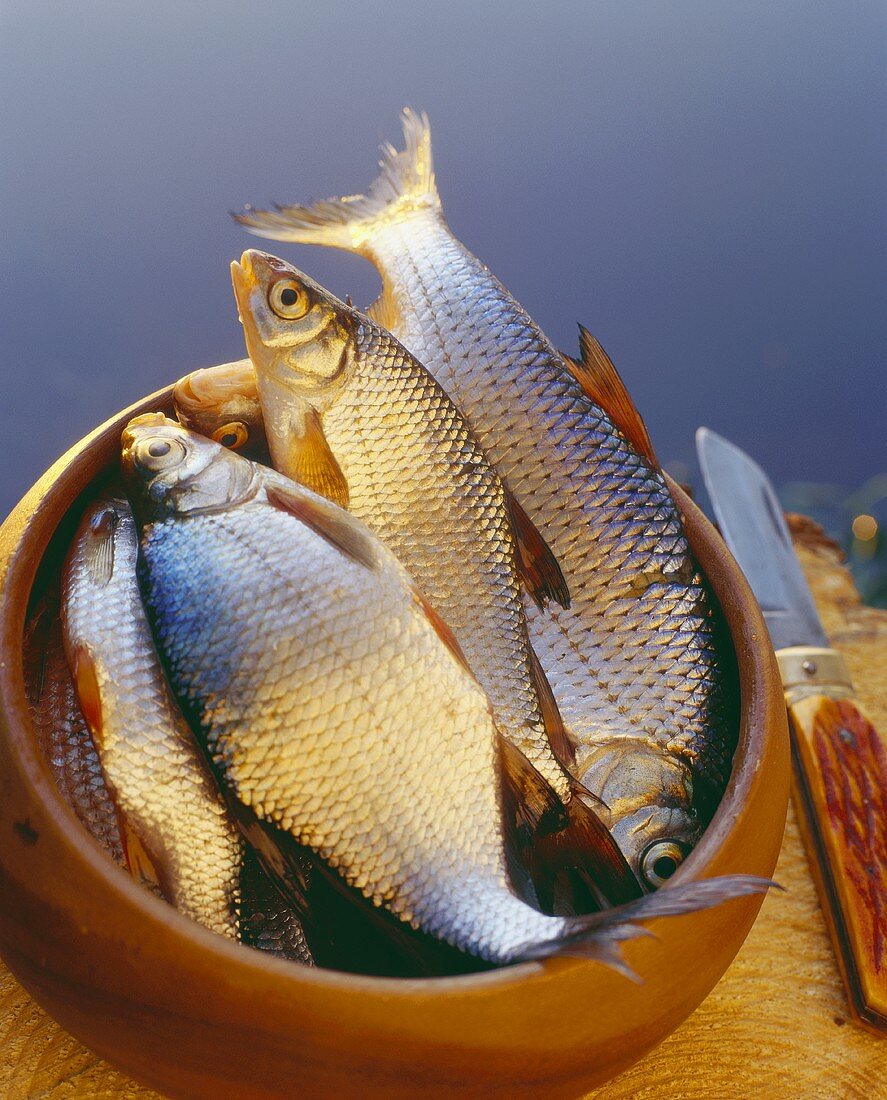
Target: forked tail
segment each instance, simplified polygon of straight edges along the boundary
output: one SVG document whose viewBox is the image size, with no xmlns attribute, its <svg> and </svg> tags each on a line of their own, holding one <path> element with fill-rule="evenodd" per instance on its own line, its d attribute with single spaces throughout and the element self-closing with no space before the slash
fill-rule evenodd
<svg viewBox="0 0 887 1100">
<path fill-rule="evenodd" d="M 769 880 L 752 875 L 729 875 L 671 886 L 628 903 L 585 916 L 568 919 L 566 932 L 555 940 L 529 945 L 511 961 L 522 961 L 558 955 L 569 955 L 592 959 L 610 966 L 634 981 L 642 980 L 630 967 L 621 954 L 620 944 L 625 941 L 652 934 L 638 923 L 660 917 L 683 915 L 697 910 L 708 909 L 732 899 L 764 892 L 777 884 Z"/>
<path fill-rule="evenodd" d="M 382 146 L 379 174 L 364 195 L 354 195 L 328 199 L 309 205 L 276 206 L 273 210 L 257 210 L 247 206 L 245 212 L 231 215 L 245 228 L 260 237 L 278 240 L 325 245 L 359 252 L 380 223 L 396 219 L 413 210 L 440 208 L 435 181 L 429 124 L 425 113 L 416 113 L 405 107 L 401 116 L 406 148 L 400 152 L 388 143 Z"/>
</svg>

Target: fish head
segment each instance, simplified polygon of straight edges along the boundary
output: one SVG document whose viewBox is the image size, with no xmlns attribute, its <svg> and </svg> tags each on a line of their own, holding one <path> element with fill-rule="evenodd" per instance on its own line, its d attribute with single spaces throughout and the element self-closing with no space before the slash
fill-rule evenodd
<svg viewBox="0 0 887 1100">
<path fill-rule="evenodd" d="M 596 746 L 590 760 L 583 761 L 581 778 L 584 785 L 603 801 L 610 813 L 612 834 L 634 872 L 646 887 L 655 888 L 671 877 L 695 845 L 701 833 L 701 824 L 693 805 L 693 782 L 691 769 L 686 761 L 658 750 L 639 739 L 619 738 Z"/>
<path fill-rule="evenodd" d="M 259 474 L 253 464 L 214 441 L 191 431 L 160 413 L 148 413 L 132 419 L 122 434 L 122 468 L 134 509 L 142 522 L 150 522 L 174 514 L 185 514 L 220 509 L 250 498 L 258 489 Z"/>
<path fill-rule="evenodd" d="M 253 455 L 264 452 L 266 445 L 265 428 L 256 386 L 255 372 L 249 359 L 194 371 L 177 382 L 173 390 L 173 401 L 178 418 L 184 426 L 197 433 L 213 440 L 232 450 Z"/>
<path fill-rule="evenodd" d="M 267 380 L 307 399 L 322 412 L 325 398 L 347 370 L 353 330 L 353 311 L 308 277 L 282 260 L 257 250 L 243 252 L 240 262 L 231 263 L 232 280 L 248 352 L 261 382 Z"/>
</svg>

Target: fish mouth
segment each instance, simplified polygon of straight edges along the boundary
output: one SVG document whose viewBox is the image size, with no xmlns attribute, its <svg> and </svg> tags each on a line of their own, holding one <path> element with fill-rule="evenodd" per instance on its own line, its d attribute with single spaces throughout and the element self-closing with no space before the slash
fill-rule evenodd
<svg viewBox="0 0 887 1100">
<path fill-rule="evenodd" d="M 249 299 L 252 289 L 256 286 L 258 281 L 255 274 L 251 254 L 253 250 L 244 251 L 239 262 L 233 260 L 230 267 L 233 289 L 238 308 L 239 321 L 244 324 L 244 318 L 250 314 L 249 307 Z"/>
</svg>

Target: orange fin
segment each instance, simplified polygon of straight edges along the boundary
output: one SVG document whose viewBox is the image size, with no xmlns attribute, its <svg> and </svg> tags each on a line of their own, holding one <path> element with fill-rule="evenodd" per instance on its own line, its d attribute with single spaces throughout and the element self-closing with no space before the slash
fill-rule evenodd
<svg viewBox="0 0 887 1100">
<path fill-rule="evenodd" d="M 565 609 L 570 607 L 569 589 L 556 558 L 536 526 L 531 521 L 510 490 L 505 489 L 505 500 L 516 550 L 516 562 L 519 574 L 530 595 L 541 610 L 547 601 L 552 599 Z"/>
<path fill-rule="evenodd" d="M 137 881 L 159 893 L 169 902 L 170 898 L 168 891 L 164 888 L 163 877 L 158 867 L 157 861 L 153 859 L 143 842 L 122 813 L 118 813 L 118 821 L 126 865 L 132 877 Z"/>
<path fill-rule="evenodd" d="M 540 906 L 549 912 L 566 899 L 567 908 L 576 911 L 626 901 L 639 897 L 643 891 L 608 830 L 589 806 L 575 796 L 567 806 L 521 752 L 500 736 L 499 743 L 503 780 L 503 810 L 510 863 L 528 874 Z"/>
<path fill-rule="evenodd" d="M 606 412 L 617 429 L 647 461 L 656 470 L 659 465 L 645 424 L 610 358 L 596 339 L 584 326 L 580 325 L 580 341 L 581 361 L 565 356 L 568 366 L 587 396 Z"/>
<path fill-rule="evenodd" d="M 94 660 L 88 647 L 82 643 L 75 648 L 73 663 L 73 677 L 79 706 L 96 746 L 100 749 L 103 747 L 103 715 L 100 688 Z"/>
<path fill-rule="evenodd" d="M 347 557 L 369 569 L 376 568 L 376 555 L 371 535 L 360 526 L 356 520 L 331 503 L 311 497 L 284 484 L 267 484 L 266 489 L 267 498 L 273 506 L 293 516 L 323 538 Z"/>
<path fill-rule="evenodd" d="M 543 720 L 550 745 L 559 762 L 566 767 L 575 762 L 577 745 L 565 727 L 548 679 L 533 649 L 529 646 L 529 652 L 532 676 Z"/>
<path fill-rule="evenodd" d="M 641 886 L 611 834 L 592 807 L 582 798 L 574 795 L 568 804 L 569 826 L 559 834 L 540 839 L 540 857 L 554 870 L 559 869 L 572 889 L 572 893 L 581 899 L 587 895 L 591 900 L 605 906 L 624 903 L 639 897 L 644 893 Z"/>
<path fill-rule="evenodd" d="M 502 735 L 497 735 L 504 790 L 504 803 L 508 832 L 516 836 L 522 850 L 532 845 L 537 836 L 556 832 L 566 827 L 569 821 L 568 813 L 558 795 L 522 752 Z"/>
<path fill-rule="evenodd" d="M 347 509 L 349 502 L 349 491 L 346 479 L 330 448 L 324 432 L 320 414 L 312 406 L 306 414 L 303 434 L 290 440 L 292 478 L 342 507 Z"/>
</svg>

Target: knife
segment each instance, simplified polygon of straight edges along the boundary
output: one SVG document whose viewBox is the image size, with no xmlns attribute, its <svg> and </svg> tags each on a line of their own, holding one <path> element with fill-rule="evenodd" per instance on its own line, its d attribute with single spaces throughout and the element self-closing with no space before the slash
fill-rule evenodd
<svg viewBox="0 0 887 1100">
<path fill-rule="evenodd" d="M 887 745 L 853 701 L 853 687 L 841 653 L 830 647 L 794 549 L 776 493 L 762 469 L 740 449 L 707 428 L 699 428 L 696 439 L 702 473 L 722 535 L 753 589 L 768 625 L 782 679 L 792 729 L 793 792 L 801 829 L 854 1020 L 870 1029 L 887 1030 Z"/>
</svg>

